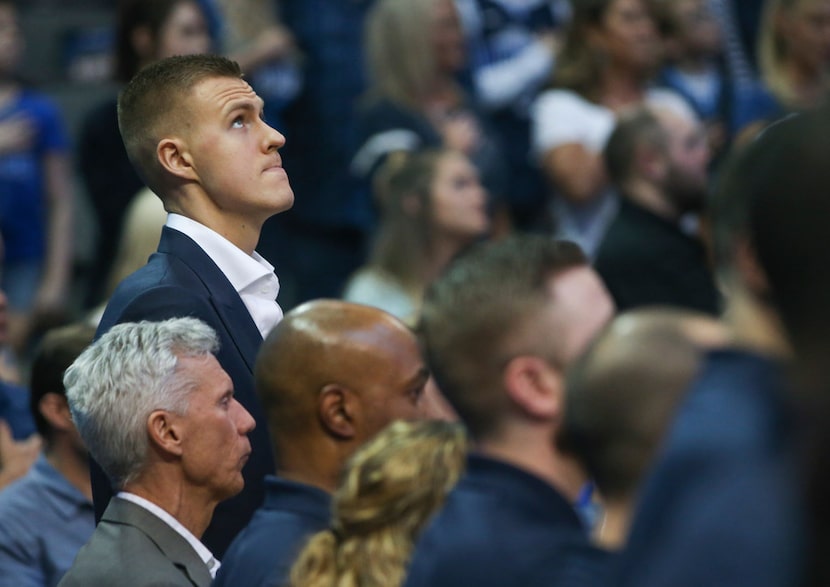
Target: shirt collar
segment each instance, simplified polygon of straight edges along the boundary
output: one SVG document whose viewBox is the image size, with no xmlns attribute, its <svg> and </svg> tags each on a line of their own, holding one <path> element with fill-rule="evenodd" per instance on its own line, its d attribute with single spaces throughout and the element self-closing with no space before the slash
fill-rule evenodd
<svg viewBox="0 0 830 587">
<path fill-rule="evenodd" d="M 214 262 L 227 278 L 237 292 L 241 292 L 259 280 L 276 280 L 276 290 L 274 298 L 278 292 L 279 284 L 272 265 L 255 251 L 250 256 L 218 233 L 208 227 L 182 215 L 170 213 L 166 222 L 166 226 L 183 233 L 196 242 Z"/>
<path fill-rule="evenodd" d="M 214 578 L 220 564 L 213 556 L 209 549 L 174 517 L 154 503 L 135 494 L 124 491 L 120 491 L 117 495 L 117 497 L 133 503 L 143 508 L 158 517 L 184 538 L 193 548 L 199 557 L 206 565 Z"/>
</svg>

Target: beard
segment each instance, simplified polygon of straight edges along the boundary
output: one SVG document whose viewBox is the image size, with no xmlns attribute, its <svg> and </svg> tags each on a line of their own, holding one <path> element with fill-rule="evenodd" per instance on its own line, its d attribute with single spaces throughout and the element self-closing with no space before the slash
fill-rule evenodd
<svg viewBox="0 0 830 587">
<path fill-rule="evenodd" d="M 707 177 L 694 176 L 671 165 L 664 183 L 664 193 L 680 214 L 699 212 L 704 208 L 708 189 Z"/>
</svg>

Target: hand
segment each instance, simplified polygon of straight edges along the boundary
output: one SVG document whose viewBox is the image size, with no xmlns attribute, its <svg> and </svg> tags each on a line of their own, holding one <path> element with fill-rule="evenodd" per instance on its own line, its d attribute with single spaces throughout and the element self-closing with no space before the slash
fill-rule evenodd
<svg viewBox="0 0 830 587">
<path fill-rule="evenodd" d="M 33 328 L 38 329 L 46 329 L 60 324 L 66 319 L 66 297 L 65 288 L 51 285 L 45 282 L 38 288 L 35 298 L 31 314 L 31 320 Z"/>
<path fill-rule="evenodd" d="M 536 39 L 547 48 L 552 55 L 557 55 L 562 45 L 562 39 L 560 34 L 551 29 L 536 35 Z"/>
<path fill-rule="evenodd" d="M 0 154 L 4 154 L 28 150 L 31 145 L 34 138 L 34 128 L 29 118 L 22 115 L 16 115 L 7 119 L 0 123 Z"/>
<path fill-rule="evenodd" d="M 37 458 L 42 448 L 42 440 L 36 433 L 23 441 L 14 441 L 9 425 L 4 421 L 0 420 L 0 489 L 25 475 Z"/>
</svg>

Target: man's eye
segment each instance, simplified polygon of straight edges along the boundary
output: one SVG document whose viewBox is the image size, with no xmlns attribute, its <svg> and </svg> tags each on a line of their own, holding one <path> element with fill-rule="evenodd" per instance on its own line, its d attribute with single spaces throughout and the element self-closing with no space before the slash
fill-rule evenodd
<svg viewBox="0 0 830 587">
<path fill-rule="evenodd" d="M 244 127 L 244 121 L 242 117 L 238 117 L 232 121 L 232 128 L 240 128 Z"/>
</svg>

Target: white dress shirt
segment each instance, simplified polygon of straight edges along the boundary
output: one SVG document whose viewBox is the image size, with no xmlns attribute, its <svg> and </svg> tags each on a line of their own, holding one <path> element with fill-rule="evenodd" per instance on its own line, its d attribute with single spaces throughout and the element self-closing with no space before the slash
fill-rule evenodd
<svg viewBox="0 0 830 587">
<path fill-rule="evenodd" d="M 270 331 L 283 318 L 283 313 L 276 300 L 279 289 L 279 282 L 272 265 L 256 252 L 249 255 L 215 231 L 193 220 L 178 214 L 170 213 L 167 218 L 166 226 L 183 233 L 195 241 L 213 261 L 227 278 L 238 293 L 264 339 Z"/>
<path fill-rule="evenodd" d="M 143 508 L 159 518 L 184 538 L 196 552 L 199 557 L 207 566 L 212 578 L 215 578 L 216 573 L 221 565 L 213 556 L 206 546 L 178 521 L 171 515 L 157 505 L 137 495 L 125 491 L 117 492 L 116 497 L 123 499 Z"/>
</svg>

